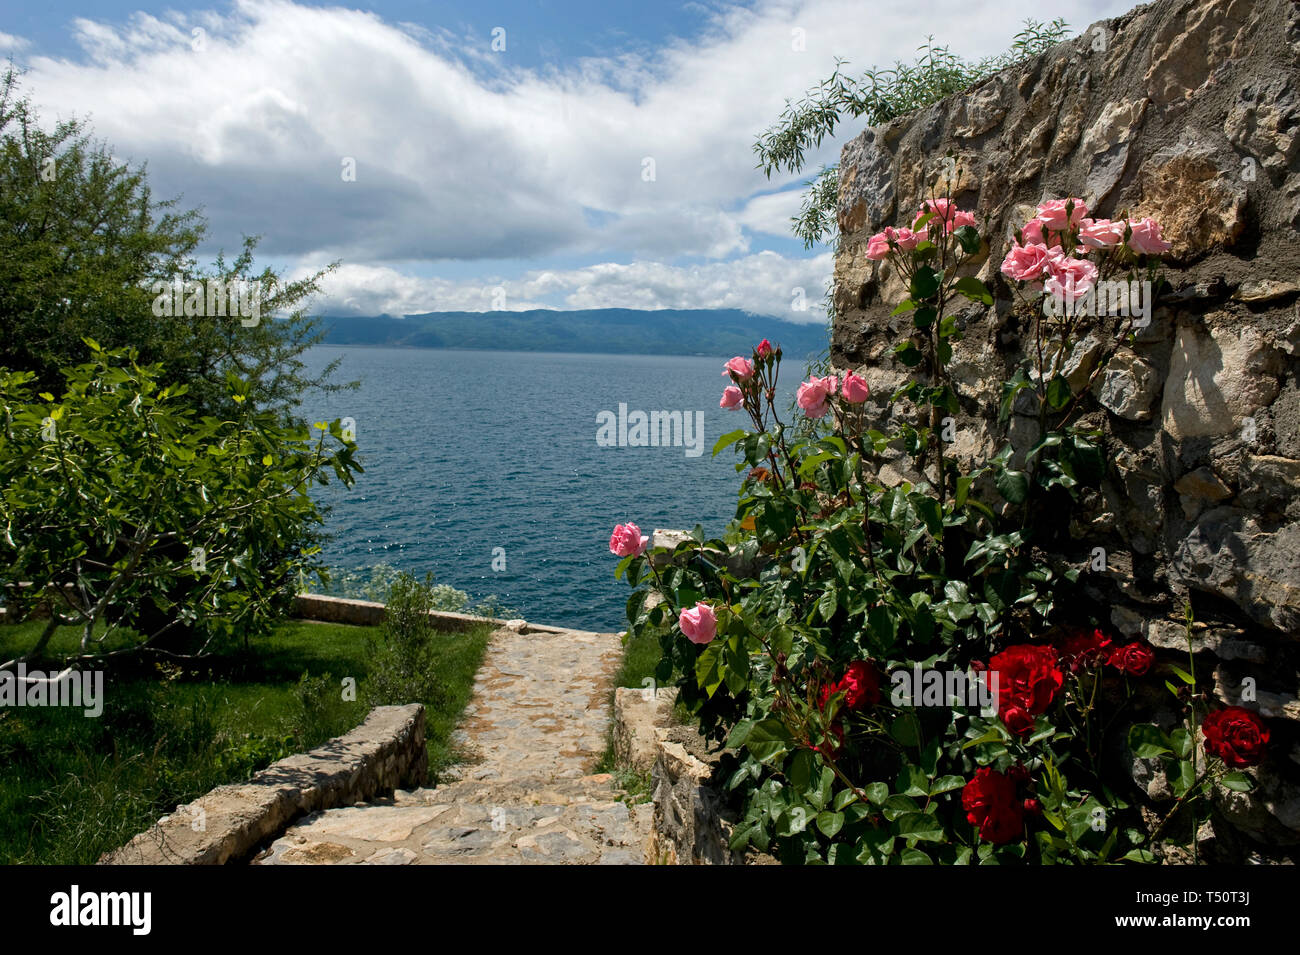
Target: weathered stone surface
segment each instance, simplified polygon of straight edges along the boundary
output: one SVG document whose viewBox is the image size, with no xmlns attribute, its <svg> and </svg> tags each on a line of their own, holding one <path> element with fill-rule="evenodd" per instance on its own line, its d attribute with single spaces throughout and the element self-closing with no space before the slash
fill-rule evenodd
<svg viewBox="0 0 1300 955">
<path fill-rule="evenodd" d="M 1190 587 L 1218 594 L 1243 607 L 1256 622 L 1289 633 L 1300 631 L 1300 561 L 1295 560 L 1300 551 L 1300 524 L 1286 524 L 1270 531 L 1262 527 L 1248 511 L 1230 507 L 1219 507 L 1202 514 L 1193 529 L 1175 551 L 1172 564 L 1183 581 Z"/>
<path fill-rule="evenodd" d="M 1156 153 L 1142 164 L 1141 196 L 1135 215 L 1153 217 L 1162 224 L 1164 237 L 1175 247 L 1170 253 L 1173 258 L 1184 259 L 1214 248 L 1232 246 L 1246 227 L 1247 192 L 1243 184 L 1224 175 L 1220 151 L 1199 144 L 1200 133 L 1193 133 L 1193 143 L 1183 142 Z"/>
<path fill-rule="evenodd" d="M 383 622 L 385 611 L 383 603 L 309 593 L 296 594 L 294 605 L 294 615 L 302 619 L 365 626 L 377 626 Z M 502 626 L 507 621 L 475 615 L 444 611 L 431 611 L 429 615 L 437 627 L 444 630 L 458 632 L 485 625 Z"/>
<path fill-rule="evenodd" d="M 1253 81 L 1243 85 L 1225 120 L 1225 132 L 1231 142 L 1261 162 L 1265 170 L 1274 178 L 1293 167 L 1300 145 L 1300 109 L 1296 89 L 1280 76 L 1269 80 Z M 1250 169 L 1247 161 L 1242 169 Z"/>
<path fill-rule="evenodd" d="M 1107 364 L 1093 385 L 1093 392 L 1101 405 L 1120 417 L 1135 421 L 1148 420 L 1152 415 L 1152 404 L 1160 392 L 1161 383 L 1155 368 L 1131 351 L 1125 349 L 1116 353 Z"/>
<path fill-rule="evenodd" d="M 656 758 L 655 727 L 669 724 L 677 695 L 676 688 L 659 688 L 649 686 L 642 689 L 619 687 L 615 691 L 613 726 L 613 741 L 614 755 L 618 764 L 642 773 L 651 771 Z"/>
<path fill-rule="evenodd" d="M 517 634 L 497 630 L 475 681 L 475 691 L 455 738 L 475 751 L 480 761 L 466 771 L 480 778 L 524 777 L 541 779 L 579 776 L 590 768 L 603 752 L 610 716 L 608 702 L 612 679 L 621 658 L 621 643 L 616 635 L 572 630 L 549 634 Z"/>
<path fill-rule="evenodd" d="M 1289 513 L 1292 505 L 1300 503 L 1300 460 L 1274 455 L 1261 455 L 1253 454 L 1244 456 L 1240 473 L 1241 489 L 1239 497 L 1240 503 L 1245 507 L 1261 511 L 1284 509 Z"/>
<path fill-rule="evenodd" d="M 1261 303 L 1270 302 L 1296 294 L 1300 289 L 1296 282 L 1272 279 L 1251 279 L 1243 282 L 1233 294 L 1232 298 L 1239 301 L 1250 303 Z"/>
<path fill-rule="evenodd" d="M 434 789 L 419 789 L 395 793 L 392 799 L 309 817 L 275 842 L 255 863 L 261 865 L 330 864 L 395 865 L 502 865 L 643 864 L 649 823 L 650 805 L 630 806 L 621 800 L 608 775 L 546 781 L 526 779 L 486 782 L 463 781 Z"/>
<path fill-rule="evenodd" d="M 1232 496 L 1232 490 L 1208 467 L 1202 467 L 1183 475 L 1173 486 L 1181 495 L 1203 501 L 1218 502 Z"/>
<path fill-rule="evenodd" d="M 1226 62 L 1251 54 L 1251 37 L 1265 26 L 1251 15 L 1255 0 L 1227 0 L 1227 2 L 1168 4 L 1169 12 L 1151 38 L 1151 62 L 1144 78 L 1153 100 L 1161 107 L 1168 107 L 1190 99 L 1210 83 L 1218 67 Z M 1245 29 L 1249 23 L 1254 29 Z"/>
<path fill-rule="evenodd" d="M 1250 326 L 1212 328 L 1208 333 L 1200 327 L 1188 324 L 1178 326 L 1164 393 L 1162 420 L 1164 430 L 1176 439 L 1221 435 L 1240 430 L 1243 421 L 1271 403 L 1281 390 L 1277 374 L 1281 368 L 1280 356 L 1258 329 Z"/>
</svg>

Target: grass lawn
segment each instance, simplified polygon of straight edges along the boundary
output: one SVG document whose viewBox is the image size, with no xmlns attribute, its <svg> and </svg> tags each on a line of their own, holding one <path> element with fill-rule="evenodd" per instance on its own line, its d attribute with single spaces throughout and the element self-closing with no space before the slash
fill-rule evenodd
<svg viewBox="0 0 1300 955">
<path fill-rule="evenodd" d="M 220 784 L 239 782 L 275 760 L 315 746 L 356 726 L 366 716 L 366 676 L 377 651 L 380 629 L 292 620 L 246 651 L 234 649 L 182 668 L 169 665 L 111 673 L 105 678 L 103 714 L 89 719 L 78 709 L 0 707 L 0 863 L 89 864 L 160 817 Z M 468 632 L 438 635 L 434 660 L 437 688 L 434 699 L 389 702 L 425 702 L 430 769 L 435 776 L 457 760 L 449 737 L 472 692 L 473 678 L 483 657 L 490 628 L 485 625 Z M 40 621 L 0 627 L 0 658 L 7 659 L 31 646 L 43 625 Z M 48 652 L 54 656 L 75 650 L 80 632 L 67 627 L 55 633 Z M 344 700 L 344 679 L 355 679 L 356 701 Z"/>
<path fill-rule="evenodd" d="M 624 646 L 624 654 L 620 668 L 615 678 L 615 686 L 641 688 L 646 685 L 642 681 L 647 678 L 653 679 L 655 669 L 662 655 L 658 636 L 653 634 L 643 634 L 636 636 L 630 636 Z"/>
</svg>

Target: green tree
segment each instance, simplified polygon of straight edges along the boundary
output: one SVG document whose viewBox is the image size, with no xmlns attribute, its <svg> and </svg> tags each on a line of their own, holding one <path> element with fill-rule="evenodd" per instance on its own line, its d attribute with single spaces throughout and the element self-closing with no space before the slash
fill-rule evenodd
<svg viewBox="0 0 1300 955">
<path fill-rule="evenodd" d="M 56 390 L 62 385 L 62 368 L 89 360 L 85 338 L 96 340 L 106 349 L 135 348 L 144 363 L 161 363 L 170 383 L 187 385 L 189 401 L 200 414 L 232 414 L 225 382 L 227 371 L 247 381 L 250 406 L 291 418 L 306 392 L 356 386 L 333 382 L 337 361 L 314 375 L 307 372 L 300 356 L 324 337 L 318 320 L 308 316 L 304 307 L 334 265 L 291 283 L 269 268 L 255 269 L 253 256 L 257 238 L 245 236 L 240 252 L 230 260 L 218 253 L 211 267 L 201 268 L 195 257 L 206 236 L 206 225 L 197 210 L 181 211 L 175 199 L 157 200 L 150 189 L 145 168 L 134 169 L 114 160 L 106 144 L 91 140 L 83 120 L 64 120 L 45 131 L 29 98 L 20 94 L 20 73 L 10 64 L 0 79 L 0 367 L 33 372 L 40 389 Z M 155 314 L 159 284 L 206 282 L 255 281 L 264 292 L 257 324 L 237 314 Z"/>
<path fill-rule="evenodd" d="M 132 351 L 107 352 L 88 339 L 91 360 L 68 370 L 60 399 L 48 392 L 35 394 L 32 372 L 0 372 L 0 577 L 7 603 L 21 620 L 41 604 L 50 610 L 49 625 L 21 659 L 44 657 L 57 625 L 80 627 L 80 644 L 66 665 L 145 651 L 182 656 L 201 655 L 223 639 L 249 639 L 285 613 L 298 572 L 312 567 L 313 553 L 295 545 L 304 527 L 320 523 L 322 517 L 308 490 L 334 476 L 350 485 L 360 468 L 354 459 L 355 446 L 334 422 L 313 437 L 306 427 L 286 425 L 277 412 L 251 407 L 251 383 L 232 374 L 224 381 L 234 416 L 200 415 L 191 405 L 185 385 L 169 384 L 161 366 L 140 364 Z M 0 661 L 0 670 L 18 661 Z"/>
</svg>

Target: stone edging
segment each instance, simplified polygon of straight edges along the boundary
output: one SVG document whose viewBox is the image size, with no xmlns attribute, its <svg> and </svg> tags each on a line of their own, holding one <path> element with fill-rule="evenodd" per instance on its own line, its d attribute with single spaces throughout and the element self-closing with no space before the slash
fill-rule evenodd
<svg viewBox="0 0 1300 955">
<path fill-rule="evenodd" d="M 671 865 L 733 865 L 776 864 L 774 857 L 754 851 L 735 852 L 728 846 L 735 822 L 727 807 L 722 779 L 714 779 L 724 751 L 712 750 L 692 727 L 674 724 L 672 713 L 676 697 L 676 689 L 661 689 L 652 693 L 633 688 L 618 688 L 615 692 L 613 739 L 615 756 L 620 765 L 641 772 L 650 769 L 653 806 L 653 825 L 647 850 L 647 861 Z"/>
<path fill-rule="evenodd" d="M 424 707 L 420 704 L 375 707 L 359 727 L 305 754 L 292 755 L 255 774 L 247 784 L 219 787 L 162 819 L 121 848 L 103 856 L 100 865 L 159 864 L 199 865 L 238 862 L 250 857 L 259 846 L 281 834 L 296 818 L 316 811 L 363 802 L 399 788 L 413 788 L 425 784 L 428 775 Z"/>
<path fill-rule="evenodd" d="M 292 616 L 302 619 L 373 627 L 382 623 L 385 615 L 384 603 L 309 593 L 298 593 L 295 598 Z M 530 623 L 521 619 L 509 620 L 448 611 L 430 611 L 429 616 L 442 629 L 459 632 L 481 625 L 510 629 L 515 632 L 560 633 L 570 629 Z"/>
</svg>

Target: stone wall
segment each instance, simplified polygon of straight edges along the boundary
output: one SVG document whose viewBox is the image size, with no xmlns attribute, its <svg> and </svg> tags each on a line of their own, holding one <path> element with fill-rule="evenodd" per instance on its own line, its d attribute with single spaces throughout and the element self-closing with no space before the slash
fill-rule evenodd
<svg viewBox="0 0 1300 955">
<path fill-rule="evenodd" d="M 290 756 L 255 774 L 247 784 L 220 786 L 168 816 L 101 860 L 101 864 L 118 865 L 148 864 L 213 865 L 244 861 L 258 848 L 281 834 L 296 819 L 311 812 L 359 803 L 401 788 L 413 788 L 425 784 L 428 774 L 424 708 L 421 704 L 376 707 L 359 727 L 307 753 Z"/>
<path fill-rule="evenodd" d="M 1195 645 L 1223 700 L 1236 703 L 1253 677 L 1258 711 L 1270 721 L 1273 741 L 1260 792 L 1228 796 L 1223 807 L 1245 832 L 1264 843 L 1300 844 L 1300 493 L 1300 284 L 1300 68 L 1300 5 L 1286 0 L 1161 0 L 1086 29 L 1079 37 L 917 113 L 861 133 L 842 149 L 832 362 L 865 374 L 876 395 L 885 396 L 910 374 L 891 358 L 891 347 L 910 331 L 910 316 L 889 317 L 903 295 L 898 277 L 865 257 L 867 238 L 884 227 L 908 224 L 942 177 L 956 167 L 954 199 L 977 215 L 990 241 L 974 272 L 995 291 L 995 308 L 970 307 L 958 318 L 965 337 L 955 348 L 952 368 L 964 394 L 953 450 L 960 456 L 988 456 L 1000 442 L 996 419 L 1001 386 L 1024 354 L 1010 289 L 997 272 L 1013 231 L 1043 199 L 1079 196 L 1098 217 L 1151 216 L 1163 223 L 1173 290 L 1159 301 L 1149 326 L 1097 371 L 1097 349 L 1085 341 L 1073 354 L 1071 384 L 1092 389 L 1084 422 L 1104 430 L 1109 473 L 1100 492 L 1089 495 L 1070 522 L 1075 549 L 1061 558 L 1083 569 L 1094 547 L 1105 548 L 1108 569 L 1080 577 L 1096 615 L 1121 633 L 1172 651 L 1185 647 L 1182 607 L 1190 599 L 1198 621 Z M 1035 420 L 1014 415 L 1010 435 L 1022 452 L 1034 436 Z M 886 481 L 910 475 L 899 459 L 881 472 Z"/>
<path fill-rule="evenodd" d="M 292 614 L 295 618 L 326 622 L 365 626 L 377 626 L 383 623 L 385 616 L 385 604 L 377 602 L 310 593 L 300 593 L 295 596 Z M 508 620 L 465 613 L 433 610 L 427 614 L 437 628 L 450 632 L 462 632 L 481 626 L 509 629 L 517 633 L 540 633 L 557 634 L 571 631 L 567 628 L 538 624 L 521 619 Z"/>
</svg>

